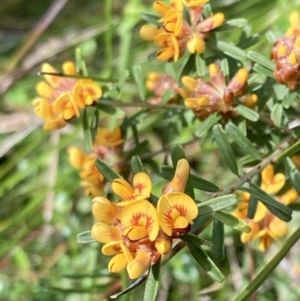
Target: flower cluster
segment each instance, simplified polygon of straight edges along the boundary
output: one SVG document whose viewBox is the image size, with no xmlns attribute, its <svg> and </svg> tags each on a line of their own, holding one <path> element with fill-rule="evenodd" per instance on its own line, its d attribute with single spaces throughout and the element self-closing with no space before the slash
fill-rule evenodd
<svg viewBox="0 0 300 301">
<path fill-rule="evenodd" d="M 268 210 L 261 202 L 258 202 L 254 218 L 250 220 L 247 216 L 247 214 L 250 197 L 249 193 L 243 192 L 240 196 L 241 201 L 238 206 L 238 207 L 234 213 L 238 218 L 245 219 L 253 230 L 249 233 L 242 233 L 241 240 L 244 244 L 249 241 L 258 239 L 259 243 L 258 247 L 260 251 L 264 251 L 269 248 L 273 240 L 277 241 L 281 237 L 285 236 L 288 231 L 288 227 L 287 223 L 283 221 L 270 212 Z M 274 169 L 272 165 L 268 165 L 262 172 L 262 178 L 261 189 L 270 194 L 275 194 L 284 186 L 286 179 L 285 175 L 281 173 L 274 174 Z M 276 200 L 286 205 L 295 202 L 298 198 L 298 194 L 294 189 L 290 189 L 282 195 L 276 196 Z"/>
<path fill-rule="evenodd" d="M 274 45 L 271 54 L 271 58 L 276 64 L 276 69 L 274 73 L 275 78 L 279 83 L 286 84 L 291 90 L 295 89 L 300 81 L 300 17 L 299 13 L 294 11 L 290 16 L 290 21 L 291 27 L 287 31 L 285 36 L 277 40 Z"/>
<path fill-rule="evenodd" d="M 86 153 L 75 147 L 71 147 L 68 149 L 69 155 L 69 160 L 72 166 L 80 171 L 80 178 L 82 179 L 81 186 L 86 187 L 85 194 L 93 196 L 100 196 L 104 195 L 104 187 L 107 181 L 97 168 L 96 169 L 95 162 L 97 158 L 104 160 L 112 168 L 119 173 L 121 173 L 123 169 L 123 162 L 119 156 L 120 146 L 123 142 L 122 134 L 119 126 L 112 131 L 107 128 L 99 128 L 95 140 L 92 153 Z"/>
<path fill-rule="evenodd" d="M 178 84 L 172 77 L 167 74 L 160 74 L 156 72 L 151 72 L 148 76 L 146 82 L 146 87 L 153 93 L 153 97 L 149 98 L 148 101 L 149 103 L 157 105 L 161 103 L 162 101 L 163 96 L 166 92 L 170 90 L 174 92 L 174 96 L 170 99 L 169 98 L 168 103 L 175 103 L 178 101 L 180 88 L 179 90 Z"/>
<path fill-rule="evenodd" d="M 182 56 L 186 49 L 191 53 L 203 53 L 205 49 L 205 44 L 204 40 L 211 30 L 221 26 L 224 22 L 224 15 L 220 13 L 215 14 L 204 20 L 202 15 L 204 4 L 209 0 L 170 0 L 170 6 L 161 1 L 155 1 L 153 5 L 154 10 L 162 17 L 158 20 L 159 26 L 158 28 L 151 25 L 145 25 L 141 28 L 140 33 L 141 37 L 146 40 L 153 41 L 157 46 L 161 48 L 157 53 L 157 59 L 163 61 L 177 61 Z M 188 20 L 184 18 L 185 10 L 188 11 Z"/>
<path fill-rule="evenodd" d="M 256 94 L 247 95 L 243 95 L 247 87 L 248 71 L 243 68 L 239 69 L 227 86 L 223 71 L 215 64 L 211 64 L 209 67 L 210 82 L 207 82 L 200 78 L 196 79 L 186 76 L 181 79 L 186 89 L 182 89 L 181 95 L 185 98 L 184 105 L 194 110 L 195 116 L 201 120 L 206 119 L 211 114 L 215 112 L 220 112 L 225 117 L 231 117 L 233 106 L 237 97 L 243 105 L 250 107 L 254 106 L 257 101 L 257 97 Z"/>
<path fill-rule="evenodd" d="M 100 86 L 92 80 L 71 78 L 52 75 L 44 75 L 45 81 L 41 81 L 36 85 L 36 90 L 40 97 L 35 98 L 33 102 L 35 113 L 44 120 L 45 124 L 44 129 L 49 131 L 59 129 L 65 126 L 67 122 L 76 117 L 79 117 L 80 111 L 86 107 L 94 104 L 96 100 L 100 98 L 102 94 L 102 90 Z M 62 68 L 65 75 L 78 75 L 74 63 L 68 61 L 63 64 Z M 41 70 L 42 72 L 51 73 L 58 73 L 57 70 L 47 63 L 43 63 Z"/>
<path fill-rule="evenodd" d="M 121 198 L 119 202 L 114 203 L 103 197 L 97 197 L 93 199 L 92 209 L 93 215 L 100 221 L 92 227 L 91 233 L 94 239 L 103 244 L 102 253 L 107 256 L 113 256 L 108 265 L 109 271 L 113 273 L 121 271 L 126 267 L 128 274 L 131 279 L 135 279 L 142 275 L 151 265 L 157 262 L 161 255 L 165 255 L 171 250 L 173 238 L 178 238 L 182 234 L 188 232 L 193 221 L 198 216 L 198 208 L 192 198 L 183 193 L 189 172 L 189 164 L 184 158 L 178 161 L 173 180 L 163 189 L 163 194 L 159 199 L 156 207 L 149 200 L 152 187 L 151 179 L 146 173 L 142 172 L 138 173 L 134 176 L 132 185 L 122 178 L 116 179 L 112 182 L 112 190 Z"/>
</svg>

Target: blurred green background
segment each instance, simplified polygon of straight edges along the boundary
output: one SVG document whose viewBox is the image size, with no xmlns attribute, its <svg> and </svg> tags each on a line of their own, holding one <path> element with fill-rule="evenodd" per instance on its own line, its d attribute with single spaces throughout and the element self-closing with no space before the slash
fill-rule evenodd
<svg viewBox="0 0 300 301">
<path fill-rule="evenodd" d="M 41 64 L 46 61 L 59 69 L 65 60 L 75 60 L 75 49 L 80 48 L 90 75 L 123 82 L 135 63 L 143 63 L 143 73 L 162 69 L 162 63 L 147 63 L 147 55 L 153 51 L 153 44 L 142 41 L 139 35 L 139 29 L 144 22 L 139 18 L 142 11 L 151 12 L 152 1 L 68 0 L 31 0 L 2 0 L 0 14 L 0 186 L 0 300 L 62 300 L 73 301 L 104 300 L 121 287 L 120 276 L 107 274 L 107 259 L 100 254 L 99 244 L 79 245 L 76 241 L 76 235 L 91 228 L 93 221 L 90 198 L 85 196 L 79 186 L 79 175 L 69 164 L 66 150 L 69 145 L 82 145 L 80 130 L 73 125 L 59 132 L 47 133 L 43 131 L 40 120 L 34 115 L 31 103 L 36 94 L 35 85 L 40 79 L 37 75 Z M 185 300 L 228 300 L 250 281 L 246 276 L 253 265 L 248 258 L 255 260 L 257 269 L 263 265 L 264 258 L 240 244 L 238 234 L 229 232 L 226 243 L 227 258 L 220 263 L 220 268 L 228 278 L 223 284 L 214 284 L 200 269 L 186 252 L 182 251 L 162 269 L 162 282 L 158 299 L 174 301 Z M 261 42 L 255 46 L 262 53 L 267 54 L 272 45 L 267 43 L 265 35 L 271 28 L 275 35 L 281 36 L 288 27 L 289 12 L 300 7 L 299 1 L 266 1 L 252 0 L 215 0 L 210 2 L 214 11 L 223 11 L 227 19 L 236 18 L 247 18 L 252 31 L 261 35 Z M 299 300 L 299 288 L 289 286 L 290 279 L 286 275 L 290 268 L 290 260 L 258 292 L 257 300 Z M 137 91 L 135 86 L 127 82 L 123 87 L 122 100 L 129 101 Z M 142 300 L 142 287 L 130 294 L 118 300 Z M 211 178 L 213 168 L 208 164 L 202 168 L 205 177 Z M 214 162 L 215 153 L 202 154 L 205 162 Z M 237 32 L 228 32 L 226 37 L 235 41 Z M 219 181 L 218 185 L 224 181 L 220 175 L 213 175 L 212 180 Z M 209 239 L 211 234 L 208 230 L 203 236 Z M 218 167 L 221 174 L 223 167 Z"/>
</svg>

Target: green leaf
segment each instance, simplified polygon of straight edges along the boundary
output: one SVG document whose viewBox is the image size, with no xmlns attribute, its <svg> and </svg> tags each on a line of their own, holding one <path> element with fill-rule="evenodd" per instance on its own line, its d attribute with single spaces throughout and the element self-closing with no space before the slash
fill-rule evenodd
<svg viewBox="0 0 300 301">
<path fill-rule="evenodd" d="M 287 222 L 291 220 L 292 216 L 291 217 L 292 211 L 290 208 L 283 204 L 279 202 L 272 197 L 261 189 L 261 188 L 256 185 L 252 183 L 249 184 L 249 189 L 245 187 L 241 187 L 240 190 L 245 191 L 253 195 L 263 203 L 271 212 L 282 220 Z"/>
<path fill-rule="evenodd" d="M 180 78 L 181 78 L 186 75 L 189 75 L 194 72 L 195 68 L 195 58 L 196 54 L 191 54 L 185 64 L 181 72 Z"/>
<path fill-rule="evenodd" d="M 144 140 L 143 142 L 137 144 L 137 146 L 130 151 L 127 155 L 127 158 L 131 158 L 131 157 L 145 153 L 148 149 L 149 151 L 149 142 L 148 140 Z"/>
<path fill-rule="evenodd" d="M 101 103 L 101 100 L 108 101 L 112 101 L 113 103 L 113 98 L 109 97 L 101 97 L 100 102 L 96 102 L 96 105 L 97 109 L 98 109 L 110 115 L 111 115 L 115 114 L 116 110 L 116 108 L 111 105 Z"/>
<path fill-rule="evenodd" d="M 96 109 L 94 113 L 94 114 L 91 124 L 91 134 L 92 142 L 94 143 L 98 130 L 99 124 L 99 110 Z"/>
<path fill-rule="evenodd" d="M 256 63 L 255 63 L 253 67 L 253 70 L 257 72 L 266 76 L 274 79 L 274 73 L 268 69 Z"/>
<path fill-rule="evenodd" d="M 220 283 L 221 282 L 225 279 L 224 275 L 221 272 L 208 255 L 200 248 L 198 248 L 191 246 L 189 248 L 192 255 L 199 264 L 207 273 L 213 280 Z"/>
<path fill-rule="evenodd" d="M 147 61 L 150 62 L 151 62 L 157 59 L 156 58 L 157 51 L 155 51 L 151 52 L 147 57 Z"/>
<path fill-rule="evenodd" d="M 282 106 L 286 109 L 288 109 L 296 99 L 298 97 L 298 93 L 297 92 L 293 92 L 291 93 L 290 93 L 284 98 L 282 102 Z"/>
<path fill-rule="evenodd" d="M 171 149 L 171 155 L 173 166 L 176 167 L 177 163 L 180 159 L 186 159 L 186 158 L 183 147 L 181 145 L 177 144 L 175 145 L 173 145 Z"/>
<path fill-rule="evenodd" d="M 228 61 L 227 59 L 223 59 L 221 62 L 221 70 L 222 70 L 224 75 L 226 79 L 228 79 L 229 73 L 230 72 L 229 67 Z"/>
<path fill-rule="evenodd" d="M 215 219 L 214 218 L 213 225 L 213 230 L 212 239 L 213 247 L 212 254 L 214 259 L 218 261 L 220 261 L 224 259 L 225 258 L 224 241 L 225 238 L 224 225 L 223 223 Z"/>
<path fill-rule="evenodd" d="M 216 43 L 216 47 L 222 52 L 233 58 L 241 61 L 245 61 L 247 60 L 247 56 L 245 52 L 241 49 L 235 46 L 230 44 L 223 41 L 217 41 Z"/>
<path fill-rule="evenodd" d="M 270 60 L 264 56 L 260 54 L 253 51 L 249 51 L 247 55 L 249 59 L 250 59 L 260 65 L 264 67 L 273 72 L 275 71 L 275 63 Z"/>
<path fill-rule="evenodd" d="M 300 229 L 298 226 L 298 228 L 285 242 L 283 246 L 279 251 L 267 264 L 259 273 L 250 283 L 234 300 L 235 301 L 243 301 L 250 300 L 250 298 L 257 290 L 262 284 L 272 273 L 275 269 L 282 261 L 286 256 L 292 247 L 299 241 L 300 237 Z"/>
<path fill-rule="evenodd" d="M 95 164 L 98 170 L 103 174 L 104 178 L 108 180 L 110 182 L 111 182 L 115 179 L 120 178 L 122 177 L 114 170 L 103 161 L 101 159 L 97 159 L 95 162 Z"/>
<path fill-rule="evenodd" d="M 88 120 L 87 111 L 85 108 L 83 111 L 82 117 L 82 121 L 84 136 L 84 138 L 86 146 L 87 152 L 91 152 L 93 145 L 91 133 Z"/>
<path fill-rule="evenodd" d="M 222 196 L 203 202 L 198 205 L 199 209 L 199 215 L 207 214 L 209 213 L 213 213 L 217 211 L 221 210 L 233 205 L 237 202 L 237 199 L 235 194 L 230 194 L 228 195 Z"/>
<path fill-rule="evenodd" d="M 255 159 L 260 160 L 260 154 L 247 137 L 241 132 L 239 128 L 234 125 L 234 124 L 230 122 L 226 126 L 227 133 L 229 134 L 234 141 L 238 144 L 245 154 L 249 154 Z"/>
<path fill-rule="evenodd" d="M 200 137 L 205 133 L 214 125 L 221 119 L 221 115 L 217 114 L 219 113 L 215 113 L 211 115 L 203 122 L 202 123 L 196 133 L 196 136 Z"/>
<path fill-rule="evenodd" d="M 213 248 L 213 244 L 210 242 L 201 238 L 200 237 L 190 233 L 187 233 L 180 236 L 180 239 L 195 247 L 200 248 L 204 251 L 209 251 Z"/>
<path fill-rule="evenodd" d="M 81 233 L 76 236 L 76 239 L 77 243 L 85 244 L 87 243 L 96 242 L 96 241 L 91 235 L 91 231 L 89 230 L 90 231 L 86 231 Z"/>
<path fill-rule="evenodd" d="M 203 77 L 206 73 L 206 62 L 204 58 L 200 55 L 196 55 L 195 58 L 195 62 L 197 74 L 199 77 Z"/>
<path fill-rule="evenodd" d="M 161 22 L 160 24 L 158 21 L 160 18 L 158 16 L 147 13 L 142 12 L 140 16 L 141 18 L 142 19 L 149 23 L 153 24 L 157 26 L 161 26 Z"/>
<path fill-rule="evenodd" d="M 238 168 L 237 163 L 235 159 L 235 157 L 226 135 L 223 130 L 221 125 L 219 124 L 213 126 L 213 134 L 216 142 L 226 163 L 232 172 L 236 175 L 238 175 Z"/>
<path fill-rule="evenodd" d="M 243 105 L 239 105 L 235 107 L 234 106 L 234 111 L 237 112 L 242 116 L 251 121 L 255 122 L 259 120 L 259 114 L 253 110 Z"/>
<path fill-rule="evenodd" d="M 236 230 L 243 232 L 250 233 L 252 229 L 251 228 L 247 223 L 241 220 L 229 213 L 224 212 L 222 211 L 218 211 L 212 215 L 214 218 Z"/>
<path fill-rule="evenodd" d="M 142 162 L 139 156 L 133 156 L 131 159 L 131 167 L 134 174 L 141 172 L 145 172 Z"/>
<path fill-rule="evenodd" d="M 251 195 L 250 196 L 248 208 L 247 214 L 248 218 L 253 219 L 255 215 L 258 203 L 258 199 L 255 196 Z"/>
<path fill-rule="evenodd" d="M 142 100 L 145 100 L 146 96 L 146 89 L 143 74 L 142 69 L 140 63 L 139 65 L 135 65 L 132 70 L 134 81 L 136 82 L 139 94 Z"/>
<path fill-rule="evenodd" d="M 277 162 L 279 162 L 283 159 L 291 156 L 300 151 L 300 141 L 298 141 L 295 143 L 287 149 L 277 158 Z"/>
<path fill-rule="evenodd" d="M 161 260 L 158 260 L 155 264 L 150 267 L 150 269 L 148 277 L 146 282 L 143 301 L 155 301 L 157 296 L 159 284 L 160 261 Z"/>
<path fill-rule="evenodd" d="M 277 103 L 273 106 L 273 107 L 271 111 L 271 118 L 275 125 L 280 128 L 282 123 L 283 113 L 283 108 L 281 104 Z"/>
<path fill-rule="evenodd" d="M 231 19 L 225 22 L 225 24 L 226 24 L 237 27 L 243 27 L 248 25 L 248 20 L 245 18 L 238 18 L 234 19 Z"/>
<path fill-rule="evenodd" d="M 288 175 L 292 185 L 299 194 L 300 192 L 300 173 L 293 162 L 288 156 L 285 160 L 285 164 Z"/>
</svg>

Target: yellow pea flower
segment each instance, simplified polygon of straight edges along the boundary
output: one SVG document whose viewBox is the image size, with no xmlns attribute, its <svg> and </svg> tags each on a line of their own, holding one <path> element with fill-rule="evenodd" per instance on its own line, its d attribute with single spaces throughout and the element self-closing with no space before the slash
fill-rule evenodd
<svg viewBox="0 0 300 301">
<path fill-rule="evenodd" d="M 159 223 L 163 231 L 169 236 L 177 237 L 181 234 L 185 233 L 189 231 L 194 219 L 198 216 L 198 208 L 194 200 L 186 194 L 178 192 L 174 192 L 172 193 L 166 194 L 161 197 L 158 202 L 157 207 Z"/>
</svg>

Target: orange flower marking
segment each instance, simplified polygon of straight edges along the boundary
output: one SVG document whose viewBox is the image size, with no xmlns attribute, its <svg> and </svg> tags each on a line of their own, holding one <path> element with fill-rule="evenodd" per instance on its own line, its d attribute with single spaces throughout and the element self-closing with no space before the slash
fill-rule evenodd
<svg viewBox="0 0 300 301">
<path fill-rule="evenodd" d="M 150 202 L 146 201 L 140 201 L 138 202 L 133 202 L 127 205 L 123 210 L 121 216 L 121 222 L 125 229 L 122 235 L 128 236 L 129 239 L 134 241 L 142 239 L 149 236 L 150 241 L 154 241 L 158 234 L 159 230 L 159 226 L 157 214 L 156 210 Z"/>
<path fill-rule="evenodd" d="M 183 193 L 177 192 L 166 194 L 159 199 L 157 207 L 159 222 L 162 229 L 168 236 L 176 237 L 181 234 L 188 232 L 191 224 L 193 224 L 193 219 L 197 218 L 198 212 L 198 208 L 193 200 L 187 195 Z"/>
<path fill-rule="evenodd" d="M 133 187 L 125 180 L 121 178 L 117 179 L 115 179 L 112 183 L 112 188 L 115 193 L 120 196 L 122 200 L 117 204 L 120 206 L 125 206 L 129 203 L 133 201 L 140 201 L 149 198 L 151 189 L 152 187 L 151 179 L 150 178 L 146 173 L 140 172 L 135 175 L 133 181 Z"/>
</svg>

